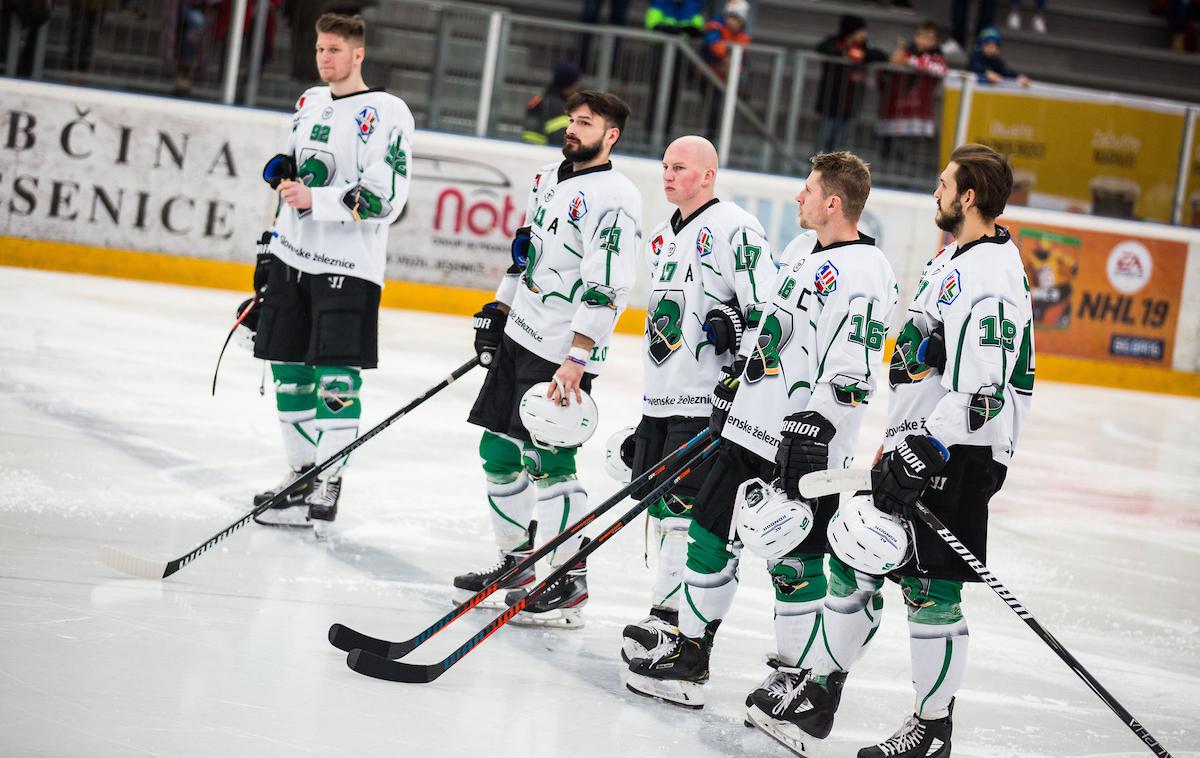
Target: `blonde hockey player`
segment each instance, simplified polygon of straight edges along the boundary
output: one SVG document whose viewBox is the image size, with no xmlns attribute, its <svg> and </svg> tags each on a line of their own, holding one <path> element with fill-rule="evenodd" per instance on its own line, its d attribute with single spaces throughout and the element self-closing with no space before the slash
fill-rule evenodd
<svg viewBox="0 0 1200 758">
<path fill-rule="evenodd" d="M 733 519 L 741 485 L 756 478 L 768 483 L 777 478 L 784 498 L 799 501 L 798 480 L 811 471 L 850 465 L 866 403 L 874 386 L 887 324 L 898 294 L 891 267 L 873 240 L 856 229 L 870 189 L 869 167 L 854 155 L 844 152 L 817 155 L 797 199 L 801 225 L 811 231 L 795 239 L 785 250 L 756 332 L 743 341 L 737 370 L 722 379 L 714 389 L 711 428 L 723 436 L 722 448 L 696 499 L 690 530 L 678 632 L 668 634 L 648 656 L 632 660 L 627 685 L 634 691 L 688 707 L 702 707 L 711 647 L 718 626 L 730 609 L 738 582 L 738 548 Z M 775 623 L 779 658 L 788 672 L 798 670 L 815 647 L 827 583 L 824 571 L 825 528 L 836 502 L 827 499 L 810 505 L 814 518 L 801 542 L 789 546 L 768 563 L 776 592 Z M 763 687 L 775 688 L 776 671 Z"/>
<path fill-rule="evenodd" d="M 666 198 L 677 210 L 647 236 L 651 285 L 644 342 L 644 377 L 643 418 L 634 432 L 628 463 L 633 477 L 644 473 L 670 452 L 708 427 L 711 389 L 737 354 L 743 332 L 754 328 L 761 313 L 761 303 L 775 277 L 775 267 L 761 223 L 738 205 L 715 197 L 718 156 L 712 144 L 702 137 L 688 136 L 675 140 L 664 153 L 662 182 Z M 681 582 L 693 502 L 709 467 L 708 463 L 648 509 L 659 552 L 649 614 L 643 621 L 625 627 L 622 653 L 625 660 L 643 656 L 658 644 L 660 633 L 672 630 L 678 622 Z"/>
<path fill-rule="evenodd" d="M 562 150 L 565 160 L 542 167 L 533 178 L 523 227 L 517 230 L 513 244 L 513 262 L 495 297 L 476 317 L 476 348 L 489 370 L 468 421 L 485 429 L 479 448 L 487 483 L 487 498 L 501 559 L 493 569 L 457 576 L 453 582 L 460 594 L 473 594 L 505 573 L 531 551 L 533 513 L 539 511 L 543 536 L 553 536 L 586 512 L 587 493 L 577 478 L 575 456 L 581 428 L 595 429 L 594 407 L 586 393 L 606 362 L 609 338 L 634 283 L 640 247 L 641 195 L 631 182 L 613 168 L 608 156 L 623 132 L 630 109 L 620 98 L 608 93 L 581 90 L 567 100 L 568 125 Z M 579 612 L 587 598 L 586 569 L 580 564 L 527 608 L 514 622 L 576 627 L 583 623 Z M 551 566 L 561 565 L 579 548 L 580 537 L 566 541 L 550 555 Z M 517 589 L 535 580 L 532 567 L 509 578 L 505 585 Z M 534 386 L 549 383 L 541 397 L 533 395 Z M 536 419 L 535 428 L 524 419 Z"/>
<path fill-rule="evenodd" d="M 365 28 L 361 17 L 328 13 L 317 20 L 316 61 L 324 85 L 307 89 L 297 102 L 287 151 L 270 159 L 263 176 L 278 192 L 281 204 L 274 235 L 255 272 L 255 288 L 262 298 L 255 339 L 255 356 L 270 360 L 289 471 L 281 486 L 254 496 L 255 505 L 267 501 L 316 461 L 326 459 L 356 439 L 361 413 L 361 371 L 378 365 L 378 315 L 389 225 L 397 218 L 408 197 L 413 118 L 403 100 L 365 85 L 362 76 Z M 255 519 L 264 524 L 327 527 L 336 517 L 345 460 Z"/>
</svg>

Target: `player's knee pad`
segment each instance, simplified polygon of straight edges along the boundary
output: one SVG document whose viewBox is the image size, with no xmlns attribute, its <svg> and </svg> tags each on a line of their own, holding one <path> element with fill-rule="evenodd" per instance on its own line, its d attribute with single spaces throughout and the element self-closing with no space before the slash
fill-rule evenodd
<svg viewBox="0 0 1200 758">
<path fill-rule="evenodd" d="M 737 579 L 738 557 L 729 547 L 726 541 L 694 521 L 689 526 L 687 557 L 685 568 L 685 580 L 690 584 L 705 586 L 717 586 Z"/>
<path fill-rule="evenodd" d="M 303 364 L 271 362 L 271 369 L 275 392 L 277 408 L 281 415 L 285 413 L 302 413 L 316 411 L 316 382 L 313 367 Z"/>
<path fill-rule="evenodd" d="M 314 366 L 313 370 L 316 386 L 317 402 L 316 406 L 318 423 L 323 419 L 352 419 L 356 421 L 361 418 L 362 408 L 360 398 L 360 392 L 362 384 L 361 373 L 357 368 L 346 366 Z"/>
<path fill-rule="evenodd" d="M 824 555 L 819 553 L 800 553 L 768 561 L 768 568 L 774 588 L 777 603 L 804 604 L 820 600 L 825 597 L 828 585 L 824 572 Z"/>
<path fill-rule="evenodd" d="M 520 445 L 510 438 L 484 430 L 479 446 L 479 454 L 483 463 L 483 469 L 488 482 L 494 484 L 507 484 L 525 478 Z"/>
<path fill-rule="evenodd" d="M 547 449 L 539 448 L 530 443 L 522 445 L 522 465 L 530 477 L 541 487 L 548 487 L 561 482 L 576 479 L 576 456 L 577 448 L 561 448 Z"/>
<path fill-rule="evenodd" d="M 932 626 L 946 626 L 959 624 L 964 619 L 961 608 L 962 581 L 906 577 L 901 580 L 901 587 L 907 610 L 908 620 L 913 624 Z"/>
<path fill-rule="evenodd" d="M 829 590 L 825 605 L 829 609 L 838 613 L 850 614 L 866 609 L 870 604 L 872 612 L 882 609 L 883 600 L 880 591 L 883 584 L 883 578 L 857 571 L 843 562 L 834 555 L 830 555 L 829 564 Z"/>
</svg>

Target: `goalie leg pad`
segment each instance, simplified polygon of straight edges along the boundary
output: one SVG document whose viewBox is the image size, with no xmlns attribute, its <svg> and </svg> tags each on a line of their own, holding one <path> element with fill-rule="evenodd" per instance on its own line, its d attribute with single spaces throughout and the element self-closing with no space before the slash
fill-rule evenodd
<svg viewBox="0 0 1200 758">
<path fill-rule="evenodd" d="M 487 498 L 497 544 L 502 551 L 511 551 L 525 541 L 529 525 L 536 508 L 537 496 L 523 468 L 520 445 L 511 439 L 485 430 L 478 446 L 487 483 Z"/>
<path fill-rule="evenodd" d="M 704 528 L 698 522 L 692 522 L 689 531 L 687 557 L 684 573 L 683 600 L 680 604 L 679 628 L 684 635 L 695 639 L 703 636 L 707 627 L 713 622 L 723 619 L 731 608 L 738 584 L 738 556 L 729 549 L 725 540 Z"/>
<path fill-rule="evenodd" d="M 828 664 L 814 668 L 814 675 L 826 675 L 836 670 L 848 671 L 861 656 L 878 629 L 882 616 L 883 598 L 880 592 L 884 579 L 856 571 L 832 555 L 830 561 L 830 588 L 824 604 L 823 621 L 823 640 Z"/>
</svg>

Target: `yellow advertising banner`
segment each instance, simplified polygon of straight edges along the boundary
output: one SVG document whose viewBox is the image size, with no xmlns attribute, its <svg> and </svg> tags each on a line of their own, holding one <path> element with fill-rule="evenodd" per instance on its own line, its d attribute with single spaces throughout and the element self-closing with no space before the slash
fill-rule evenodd
<svg viewBox="0 0 1200 758">
<path fill-rule="evenodd" d="M 1039 224 L 1003 220 L 1019 247 L 1031 290 L 1037 353 L 1043 354 L 1170 367 L 1182 297 L 1182 285 L 1189 247 L 1183 242 Z"/>
<path fill-rule="evenodd" d="M 1200 133 L 1193 140 L 1192 153 L 1189 163 L 1189 174 L 1182 220 L 1183 225 L 1200 228 Z"/>
<path fill-rule="evenodd" d="M 988 145 L 1009 156 L 1014 167 L 1014 191 L 1011 204 L 1113 217 L 1170 223 L 1186 115 L 1184 107 L 1148 100 L 1117 100 L 1100 94 L 1059 87 L 1034 87 L 1027 89 L 979 85 L 974 88 L 965 140 Z M 943 164 L 954 145 L 961 90 L 947 86 L 941 136 Z"/>
</svg>

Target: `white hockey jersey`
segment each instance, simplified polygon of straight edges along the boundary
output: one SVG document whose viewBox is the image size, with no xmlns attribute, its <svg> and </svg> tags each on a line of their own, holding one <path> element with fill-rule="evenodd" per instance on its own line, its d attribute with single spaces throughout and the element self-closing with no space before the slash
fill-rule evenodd
<svg viewBox="0 0 1200 758">
<path fill-rule="evenodd" d="M 312 209 L 299 210 L 283 205 L 269 251 L 293 267 L 307 273 L 340 273 L 383 285 L 388 227 L 397 218 L 408 197 L 414 120 L 404 101 L 377 89 L 338 97 L 332 96 L 327 86 L 309 88 L 297 102 L 287 152 L 295 158 L 298 179 L 312 189 Z"/>
<path fill-rule="evenodd" d="M 684 219 L 678 210 L 649 234 L 647 247 L 651 266 L 651 284 L 644 343 L 645 384 L 643 414 L 660 418 L 675 416 L 707 417 L 711 411 L 711 392 L 719 377 L 721 367 L 733 361 L 732 355 L 717 356 L 703 329 L 704 318 L 716 304 L 734 301 L 747 321 L 746 338 L 750 338 L 761 314 L 761 302 L 770 292 L 776 268 L 760 221 L 734 203 L 713 199 Z"/>
<path fill-rule="evenodd" d="M 1006 465 L 1012 458 L 1019 431 L 1031 405 L 1035 366 L 1035 355 L 1029 287 L 1018 249 L 1005 229 L 997 225 L 995 234 L 960 247 L 952 242 L 927 264 L 895 346 L 889 376 L 892 389 L 884 448 L 890 452 L 909 434 L 929 433 L 946 445 L 988 445 L 995 460 Z M 917 345 L 937 328 L 945 331 L 946 369 L 942 374 L 917 361 Z"/>
<path fill-rule="evenodd" d="M 837 428 L 829 452 L 831 468 L 850 466 L 863 418 L 879 372 L 887 328 L 897 303 L 898 289 L 892 268 L 872 238 L 861 235 L 858 240 L 821 247 L 814 231 L 797 237 L 782 254 L 774 294 L 765 309 L 755 338 L 743 341 L 742 353 L 747 360 L 722 436 L 769 460 L 775 460 L 783 418 L 804 409 L 819 412 Z"/>
<path fill-rule="evenodd" d="M 607 356 L 608 340 L 635 282 L 640 246 L 641 196 L 634 184 L 608 163 L 574 173 L 569 160 L 540 168 L 531 188 L 524 224 L 532 228 L 528 263 L 522 274 L 505 276 L 495 298 L 511 307 L 504 334 L 545 360 L 560 364 L 566 357 L 576 332 L 596 342 L 584 371 L 599 375 Z"/>
</svg>

